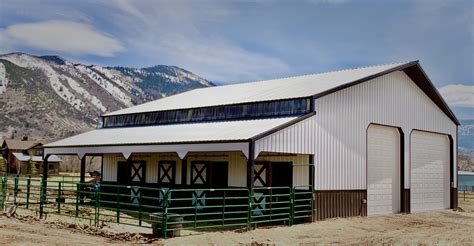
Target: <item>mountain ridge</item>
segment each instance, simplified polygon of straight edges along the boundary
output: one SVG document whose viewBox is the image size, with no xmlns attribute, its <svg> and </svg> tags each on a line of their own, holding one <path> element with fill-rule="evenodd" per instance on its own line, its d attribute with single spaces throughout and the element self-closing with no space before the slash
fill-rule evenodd
<svg viewBox="0 0 474 246">
<path fill-rule="evenodd" d="M 105 113 L 193 89 L 214 86 L 212 83 L 189 71 L 176 66 L 157 65 L 146 68 L 111 67 L 73 63 L 59 56 L 54 55 L 36 56 L 18 52 L 0 54 L 0 138 L 10 137 L 16 132 L 16 136 L 27 135 L 31 138 L 53 140 L 82 132 L 100 125 L 99 116 Z"/>
</svg>

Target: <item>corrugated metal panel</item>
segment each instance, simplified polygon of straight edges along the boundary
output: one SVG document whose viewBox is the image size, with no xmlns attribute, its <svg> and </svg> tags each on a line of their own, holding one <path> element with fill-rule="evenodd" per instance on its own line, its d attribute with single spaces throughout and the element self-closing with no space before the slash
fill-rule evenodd
<svg viewBox="0 0 474 246">
<path fill-rule="evenodd" d="M 125 161 L 125 160 L 122 155 L 112 154 L 104 154 L 103 157 L 103 168 L 102 166 L 103 171 L 102 175 L 103 177 L 103 181 L 110 182 L 117 182 L 117 174 L 118 170 L 117 165 L 119 161 Z"/>
<path fill-rule="evenodd" d="M 279 118 L 252 120 L 229 121 L 186 124 L 164 125 L 140 127 L 104 128 L 91 131 L 58 141 L 47 145 L 49 147 L 80 146 L 97 146 L 127 144 L 148 144 L 171 143 L 201 142 L 204 141 L 223 141 L 246 140 L 261 133 L 288 122 L 298 117 L 286 117 L 284 118 Z"/>
<path fill-rule="evenodd" d="M 314 133 L 314 127 L 316 123 L 316 115 L 288 127 L 268 136 L 258 140 L 255 143 L 255 157 L 261 152 L 289 153 L 298 154 L 315 154 L 315 140 L 316 136 Z"/>
<path fill-rule="evenodd" d="M 362 201 L 367 199 L 367 195 L 366 190 L 335 190 L 333 191 L 316 191 L 315 194 L 316 220 L 322 220 L 330 218 L 339 217 L 367 216 L 367 204 Z"/>
<path fill-rule="evenodd" d="M 409 134 L 414 129 L 418 129 L 450 134 L 456 143 L 456 125 L 410 79 L 404 72 L 398 71 L 324 96 L 315 100 L 316 115 L 257 141 L 254 148 L 256 154 L 263 151 L 274 152 L 315 154 L 315 189 L 323 190 L 366 189 L 366 136 L 368 126 L 372 123 L 401 127 L 405 135 L 405 170 L 409 170 L 410 156 L 410 147 Z M 405 187 L 409 189 L 409 172 L 405 172 Z M 456 148 L 453 153 L 456 157 Z"/>
<path fill-rule="evenodd" d="M 316 170 L 315 181 L 317 190 L 366 189 L 366 137 L 367 127 L 372 123 L 401 127 L 405 135 L 405 170 L 409 170 L 410 156 L 410 147 L 409 134 L 413 129 L 417 129 L 450 134 L 456 143 L 456 126 L 408 77 L 405 73 L 398 71 L 316 99 L 315 104 L 317 114 L 314 121 L 315 137 L 315 158 Z M 405 181 L 405 187 L 409 189 L 409 172 L 406 172 Z M 457 155 L 455 148 L 453 156 Z"/>
<path fill-rule="evenodd" d="M 315 74 L 248 83 L 235 84 L 223 86 L 212 87 L 197 89 L 171 96 L 147 103 L 106 114 L 106 116 L 113 115 L 178 109 L 204 107 L 211 106 L 252 102 L 304 97 L 308 97 L 354 81 L 376 74 L 383 72 L 408 63 L 409 62 L 367 67 Z"/>
</svg>

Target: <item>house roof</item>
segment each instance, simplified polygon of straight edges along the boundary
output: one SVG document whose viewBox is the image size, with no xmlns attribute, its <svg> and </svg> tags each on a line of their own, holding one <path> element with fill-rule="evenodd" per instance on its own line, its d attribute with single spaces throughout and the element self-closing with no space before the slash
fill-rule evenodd
<svg viewBox="0 0 474 246">
<path fill-rule="evenodd" d="M 41 143 L 37 141 L 28 141 L 12 139 L 5 139 L 4 141 L 9 149 L 14 150 L 27 150 Z"/>
<path fill-rule="evenodd" d="M 14 157 L 20 161 L 29 161 L 29 160 L 31 157 L 34 162 L 43 162 L 43 157 L 41 156 L 32 156 L 26 155 L 22 153 L 15 153 L 14 151 L 13 155 L 16 156 Z M 59 157 L 55 155 L 51 155 L 48 159 L 49 162 L 62 162 L 62 161 Z"/>
<path fill-rule="evenodd" d="M 223 142 L 243 142 L 263 133 L 270 131 L 279 126 L 287 124 L 293 121 L 305 117 L 284 117 L 279 118 L 248 120 L 196 123 L 135 127 L 107 128 L 101 128 L 51 143 L 44 146 L 45 148 L 56 147 L 73 147 L 96 146 L 127 145 L 167 144 L 186 143 Z"/>
</svg>

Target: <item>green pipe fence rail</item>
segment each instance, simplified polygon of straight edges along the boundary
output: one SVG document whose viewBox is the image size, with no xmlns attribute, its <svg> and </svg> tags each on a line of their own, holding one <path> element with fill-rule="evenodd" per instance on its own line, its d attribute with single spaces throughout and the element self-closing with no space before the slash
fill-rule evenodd
<svg viewBox="0 0 474 246">
<path fill-rule="evenodd" d="M 138 186 L 128 186 L 109 184 L 81 183 L 73 181 L 49 180 L 45 181 L 37 177 L 1 177 L 0 205 L 2 209 L 9 204 L 15 205 L 20 209 L 26 209 L 36 212 L 41 218 L 52 214 L 66 216 L 88 220 L 90 224 L 98 226 L 102 223 L 115 223 L 152 228 L 154 233 L 163 237 L 179 235 L 180 230 L 213 230 L 225 228 L 232 228 L 249 230 L 253 226 L 279 223 L 289 225 L 302 222 L 312 221 L 313 215 L 313 187 L 309 186 L 281 187 L 255 187 L 252 191 L 244 188 L 206 189 L 179 189 L 157 188 Z"/>
</svg>

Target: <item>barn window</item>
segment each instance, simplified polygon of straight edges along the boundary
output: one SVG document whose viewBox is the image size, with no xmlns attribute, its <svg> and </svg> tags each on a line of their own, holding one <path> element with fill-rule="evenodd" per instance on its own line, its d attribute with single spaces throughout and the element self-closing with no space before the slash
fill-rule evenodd
<svg viewBox="0 0 474 246">
<path fill-rule="evenodd" d="M 304 114 L 310 111 L 310 99 L 305 98 L 303 99 L 292 99 L 276 101 L 231 105 L 178 110 L 151 112 L 103 117 L 103 127 L 137 126 L 166 124 L 190 122 L 197 122 L 221 120 L 232 120 L 258 118 L 278 117 Z"/>
</svg>

